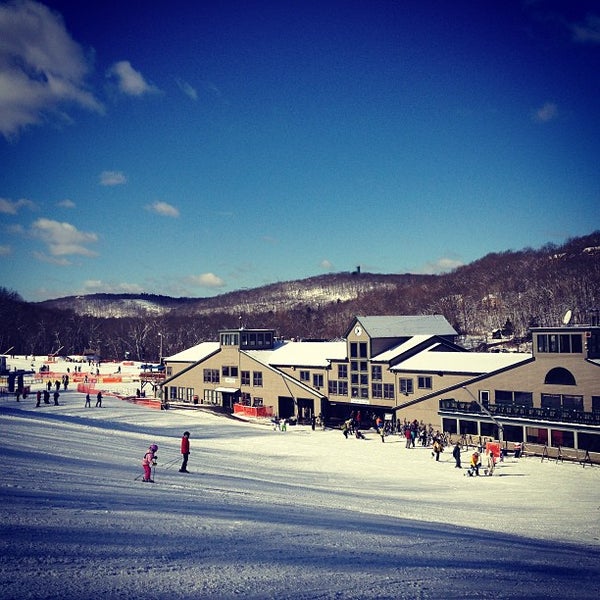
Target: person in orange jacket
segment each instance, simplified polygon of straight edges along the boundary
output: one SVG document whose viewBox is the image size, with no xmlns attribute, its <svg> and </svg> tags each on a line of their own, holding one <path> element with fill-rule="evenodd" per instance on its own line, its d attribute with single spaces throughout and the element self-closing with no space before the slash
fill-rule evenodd
<svg viewBox="0 0 600 600">
<path fill-rule="evenodd" d="M 478 452 L 475 452 L 472 454 L 470 467 L 472 472 L 477 476 L 479 476 L 479 469 L 481 465 L 479 454 Z"/>
<path fill-rule="evenodd" d="M 183 457 L 181 468 L 180 467 L 179 472 L 186 473 L 190 473 L 187 470 L 187 466 L 190 450 L 190 445 L 189 441 L 190 433 L 187 431 L 185 431 L 182 437 L 181 442 L 181 453 Z"/>
</svg>

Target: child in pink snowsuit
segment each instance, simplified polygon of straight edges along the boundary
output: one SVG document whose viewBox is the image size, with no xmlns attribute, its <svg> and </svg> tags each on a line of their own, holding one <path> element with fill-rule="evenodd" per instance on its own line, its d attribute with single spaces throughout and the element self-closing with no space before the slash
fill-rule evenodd
<svg viewBox="0 0 600 600">
<path fill-rule="evenodd" d="M 155 454 L 159 447 L 155 444 L 152 444 L 144 456 L 142 464 L 144 471 L 144 476 L 143 481 L 153 483 L 153 479 L 151 477 L 151 468 L 155 463 Z"/>
</svg>

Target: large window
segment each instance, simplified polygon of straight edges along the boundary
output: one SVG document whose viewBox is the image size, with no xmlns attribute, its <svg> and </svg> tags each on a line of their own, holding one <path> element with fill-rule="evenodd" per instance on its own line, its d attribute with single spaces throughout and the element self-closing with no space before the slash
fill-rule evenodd
<svg viewBox="0 0 600 600">
<path fill-rule="evenodd" d="M 371 370 L 372 368 L 372 379 L 375 381 L 381 381 L 382 379 L 382 369 L 381 365 L 372 365 Z"/>
<path fill-rule="evenodd" d="M 383 387 L 384 398 L 389 399 L 393 399 L 395 396 L 395 388 L 394 384 L 385 383 Z"/>
<path fill-rule="evenodd" d="M 418 388 L 421 389 L 432 389 L 432 377 L 430 376 L 419 376 L 418 379 Z"/>
<path fill-rule="evenodd" d="M 254 371 L 253 374 L 253 386 L 258 387 L 262 387 L 263 385 L 263 375 L 261 371 Z"/>
<path fill-rule="evenodd" d="M 400 393 L 405 394 L 411 394 L 414 392 L 413 379 L 405 378 L 400 378 L 399 382 L 400 390 L 399 388 Z"/>
<path fill-rule="evenodd" d="M 508 406 L 533 407 L 533 395 L 531 392 L 502 390 L 494 390 L 495 400 L 495 404 L 503 406 Z"/>
<path fill-rule="evenodd" d="M 346 364 L 339 364 L 338 367 L 338 378 L 341 379 L 347 379 L 348 377 L 348 365 Z"/>
<path fill-rule="evenodd" d="M 324 384 L 324 379 L 322 374 L 318 374 L 316 373 L 314 374 L 313 375 L 313 387 L 318 388 L 322 388 Z"/>
<path fill-rule="evenodd" d="M 544 382 L 545 384 L 566 385 L 576 385 L 576 381 L 574 377 L 571 372 L 566 369 L 562 367 L 557 367 L 550 370 L 546 375 Z"/>
<path fill-rule="evenodd" d="M 328 384 L 328 391 L 330 395 L 348 396 L 348 385 L 347 381 L 330 380 Z"/>
<path fill-rule="evenodd" d="M 218 369 L 203 369 L 203 381 L 206 383 L 220 383 L 220 375 Z"/>
<path fill-rule="evenodd" d="M 561 409 L 573 411 L 584 411 L 583 396 L 577 395 L 546 394 L 541 394 L 541 404 L 542 408 L 557 409 Z"/>
<path fill-rule="evenodd" d="M 561 405 L 561 396 L 558 394 L 541 394 L 541 407 L 551 409 L 560 409 Z"/>
<path fill-rule="evenodd" d="M 241 385 L 250 385 L 250 371 L 246 370 L 242 370 L 241 373 Z"/>
<path fill-rule="evenodd" d="M 583 350 L 582 337 L 581 333 L 565 334 L 558 333 L 554 334 L 537 334 L 537 349 L 538 353 L 576 353 L 581 354 Z"/>
<path fill-rule="evenodd" d="M 229 366 L 226 365 L 222 366 L 222 373 L 223 377 L 232 377 L 237 378 L 238 374 L 238 367 L 236 366 Z"/>
<path fill-rule="evenodd" d="M 351 358 L 368 358 L 368 346 L 366 342 L 350 342 L 350 354 Z"/>
</svg>

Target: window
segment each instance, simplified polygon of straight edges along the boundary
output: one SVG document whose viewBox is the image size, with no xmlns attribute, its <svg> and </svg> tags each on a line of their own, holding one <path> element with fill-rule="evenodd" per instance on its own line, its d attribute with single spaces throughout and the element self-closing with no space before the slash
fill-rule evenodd
<svg viewBox="0 0 600 600">
<path fill-rule="evenodd" d="M 502 390 L 495 390 L 495 404 L 503 406 L 508 406 L 533 407 L 533 395 L 531 392 Z"/>
<path fill-rule="evenodd" d="M 348 396 L 348 383 L 345 381 L 330 380 L 328 386 L 328 390 L 330 395 Z"/>
<path fill-rule="evenodd" d="M 206 383 L 219 383 L 220 379 L 219 370 L 217 369 L 204 369 L 203 374 L 203 381 Z"/>
<path fill-rule="evenodd" d="M 240 395 L 240 403 L 243 405 L 250 406 L 251 401 L 251 397 L 249 393 L 243 391 Z"/>
<path fill-rule="evenodd" d="M 372 373 L 371 373 L 373 381 L 381 381 L 382 379 L 382 369 L 381 365 L 372 365 Z"/>
<path fill-rule="evenodd" d="M 583 411 L 584 408 L 583 403 L 583 396 L 569 395 L 562 395 L 562 403 L 563 409 L 575 411 Z"/>
<path fill-rule="evenodd" d="M 556 394 L 541 394 L 541 408 L 559 409 L 561 406 L 561 399 L 560 395 Z"/>
<path fill-rule="evenodd" d="M 193 402 L 194 392 L 194 388 L 186 388 L 186 402 L 191 403 Z"/>
<path fill-rule="evenodd" d="M 347 379 L 348 377 L 348 365 L 346 364 L 339 364 L 338 367 L 338 378 L 341 379 Z"/>
<path fill-rule="evenodd" d="M 351 358 L 368 358 L 368 346 L 366 342 L 362 342 L 358 343 L 356 342 L 350 342 L 350 354 Z"/>
<path fill-rule="evenodd" d="M 239 346 L 239 333 L 222 333 L 220 337 L 221 337 L 221 346 Z"/>
<path fill-rule="evenodd" d="M 232 377 L 237 378 L 238 374 L 238 367 L 236 366 L 224 366 L 226 365 L 222 366 L 222 373 L 223 377 Z"/>
<path fill-rule="evenodd" d="M 245 370 L 241 370 L 241 385 L 250 385 L 250 371 Z"/>
<path fill-rule="evenodd" d="M 411 394 L 414 392 L 413 383 L 413 379 L 402 378 L 399 380 L 400 388 L 400 393 L 405 394 Z"/>
<path fill-rule="evenodd" d="M 304 382 L 309 382 L 310 380 L 310 372 L 305 370 L 301 370 L 299 374 L 300 376 L 300 380 Z"/>
<path fill-rule="evenodd" d="M 513 396 L 511 391 L 501 390 L 495 390 L 495 404 L 502 405 L 513 405 Z"/>
<path fill-rule="evenodd" d="M 313 374 L 313 387 L 320 388 L 322 388 L 324 384 L 323 375 L 321 374 L 315 374 L 317 373 Z"/>
<path fill-rule="evenodd" d="M 418 379 L 418 388 L 421 389 L 432 389 L 432 377 L 430 376 L 419 376 Z"/>
<path fill-rule="evenodd" d="M 389 399 L 393 399 L 395 396 L 395 388 L 394 384 L 384 384 L 383 389 L 384 394 L 384 398 Z"/>
<path fill-rule="evenodd" d="M 261 371 L 254 371 L 253 374 L 253 386 L 258 387 L 262 387 L 263 385 L 263 376 Z"/>
<path fill-rule="evenodd" d="M 166 371 L 166 376 L 168 377 L 172 375 L 173 374 L 171 366 L 167 366 Z"/>
<path fill-rule="evenodd" d="M 571 385 L 576 385 L 575 379 L 571 372 L 566 369 L 562 367 L 557 367 L 550 370 L 546 375 L 544 382 L 546 384 Z"/>
<path fill-rule="evenodd" d="M 372 386 L 372 394 L 373 398 L 383 398 L 383 385 L 380 383 L 373 383 Z"/>
<path fill-rule="evenodd" d="M 538 334 L 537 339 L 537 349 L 538 353 L 575 353 L 579 354 L 583 352 L 582 335 L 579 333 L 575 334 Z"/>
<path fill-rule="evenodd" d="M 600 412 L 600 396 L 592 396 L 592 411 L 595 412 Z"/>
<path fill-rule="evenodd" d="M 530 392 L 515 391 L 513 395 L 513 401 L 516 406 L 526 407 L 533 408 L 533 394 Z"/>
</svg>

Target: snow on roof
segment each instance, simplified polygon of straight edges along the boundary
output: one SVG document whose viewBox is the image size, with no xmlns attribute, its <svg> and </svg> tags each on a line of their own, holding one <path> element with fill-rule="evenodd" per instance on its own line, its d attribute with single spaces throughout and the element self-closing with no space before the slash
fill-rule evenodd
<svg viewBox="0 0 600 600">
<path fill-rule="evenodd" d="M 434 337 L 430 335 L 415 335 L 408 340 L 389 349 L 372 358 L 373 361 L 388 362 L 420 344 Z M 438 343 L 433 346 L 434 347 L 440 345 Z"/>
<path fill-rule="evenodd" d="M 371 338 L 389 338 L 411 336 L 424 334 L 446 336 L 450 335 L 454 336 L 458 334 L 451 326 L 443 315 L 414 315 L 404 316 L 368 316 L 364 317 L 360 316 L 355 317 L 362 325 Z"/>
<path fill-rule="evenodd" d="M 182 351 L 174 355 L 165 358 L 166 361 L 173 362 L 196 362 L 204 359 L 218 351 L 220 347 L 219 342 L 202 342 L 202 343 Z"/>
<path fill-rule="evenodd" d="M 457 373 L 467 373 L 480 374 L 489 373 L 524 362 L 533 358 L 531 353 L 487 353 L 465 352 L 435 352 L 425 351 L 408 358 L 389 370 L 393 371 L 430 372 Z"/>
<path fill-rule="evenodd" d="M 320 367 L 327 367 L 331 360 L 345 360 L 347 356 L 347 346 L 345 341 L 325 342 L 297 342 L 287 341 L 273 350 L 250 350 L 245 353 L 265 364 L 277 366 Z"/>
</svg>

